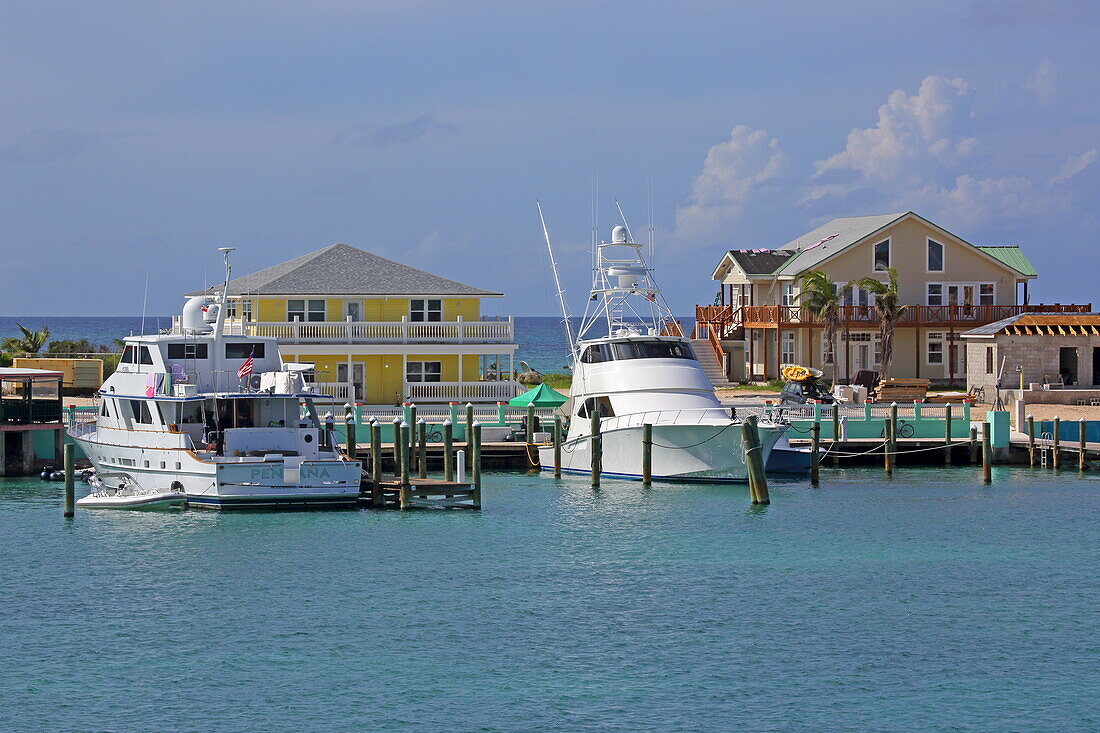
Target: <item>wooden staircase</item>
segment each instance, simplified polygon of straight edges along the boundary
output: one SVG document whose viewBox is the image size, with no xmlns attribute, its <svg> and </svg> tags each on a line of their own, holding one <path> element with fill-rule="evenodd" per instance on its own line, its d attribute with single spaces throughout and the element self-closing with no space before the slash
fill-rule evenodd
<svg viewBox="0 0 1100 733">
<path fill-rule="evenodd" d="M 693 350 L 705 374 L 715 387 L 733 386 L 732 382 L 728 379 L 709 339 L 691 339 Z"/>
</svg>

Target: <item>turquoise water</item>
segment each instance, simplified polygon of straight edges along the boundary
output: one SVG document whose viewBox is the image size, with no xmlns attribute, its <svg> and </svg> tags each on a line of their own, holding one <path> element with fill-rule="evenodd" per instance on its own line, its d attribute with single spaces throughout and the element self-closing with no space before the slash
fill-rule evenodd
<svg viewBox="0 0 1100 733">
<path fill-rule="evenodd" d="M 73 522 L 61 518 L 60 484 L 0 479 L 0 680 L 0 730 L 444 730 L 649 729 L 854 730 L 1096 730 L 1100 648 L 1097 577 L 1100 543 L 1100 477 L 999 468 L 989 489 L 974 469 L 905 469 L 891 482 L 869 468 L 823 472 L 823 488 L 772 481 L 772 506 L 753 511 L 745 489 L 607 481 L 595 492 L 582 477 L 561 481 L 521 474 L 487 474 L 484 512 L 144 513 L 79 511 Z"/>
</svg>

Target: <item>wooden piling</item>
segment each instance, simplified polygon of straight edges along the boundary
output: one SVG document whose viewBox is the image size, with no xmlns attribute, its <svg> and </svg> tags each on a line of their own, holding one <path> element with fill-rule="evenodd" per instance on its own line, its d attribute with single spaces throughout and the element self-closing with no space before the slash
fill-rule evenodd
<svg viewBox="0 0 1100 733">
<path fill-rule="evenodd" d="M 768 491 L 756 416 L 751 414 L 741 422 L 742 438 L 742 445 L 749 486 L 750 500 L 753 505 L 770 505 L 770 499 Z"/>
<path fill-rule="evenodd" d="M 591 413 L 590 442 L 591 487 L 596 488 L 600 487 L 600 477 L 602 470 L 602 450 L 601 421 L 599 409 L 593 409 Z"/>
<path fill-rule="evenodd" d="M 401 417 L 395 417 L 393 420 L 393 457 L 394 479 L 399 481 L 402 460 L 401 457 L 404 452 L 402 447 L 401 438 L 401 426 L 403 421 Z"/>
<path fill-rule="evenodd" d="M 983 480 L 986 485 L 991 484 L 992 448 L 990 434 L 990 423 L 987 421 L 982 423 L 981 435 L 982 445 L 982 456 Z"/>
<path fill-rule="evenodd" d="M 815 421 L 811 427 L 811 463 L 810 480 L 811 486 L 815 487 L 819 486 L 820 442 L 820 421 Z"/>
<path fill-rule="evenodd" d="M 642 439 L 642 482 L 645 487 L 651 485 L 652 477 L 652 449 L 653 445 L 652 441 L 653 425 L 649 423 L 643 424 Z"/>
<path fill-rule="evenodd" d="M 834 447 L 838 445 L 840 441 L 840 429 L 839 406 L 835 401 L 832 405 L 832 443 Z M 833 464 L 834 468 L 839 466 L 840 457 L 838 452 L 833 450 Z"/>
<path fill-rule="evenodd" d="M 1078 457 L 1079 471 L 1083 472 L 1086 468 L 1086 421 L 1084 417 L 1079 420 L 1079 440 Z"/>
<path fill-rule="evenodd" d="M 425 418 L 421 418 L 417 423 L 418 437 L 418 455 L 417 460 L 418 478 L 427 478 L 427 426 Z"/>
<path fill-rule="evenodd" d="M 383 504 L 383 496 L 381 490 L 382 475 L 381 424 L 378 420 L 374 419 L 370 424 L 371 463 L 372 499 L 372 506 L 380 508 Z"/>
<path fill-rule="evenodd" d="M 351 459 L 356 461 L 358 452 L 357 445 L 356 427 L 355 418 L 353 413 L 348 413 L 346 419 L 346 441 L 347 443 L 346 454 Z"/>
<path fill-rule="evenodd" d="M 1060 450 L 1060 417 L 1054 417 L 1053 422 L 1052 468 L 1058 469 L 1060 462 L 1059 458 Z"/>
<path fill-rule="evenodd" d="M 454 481 L 453 429 L 453 424 L 449 418 L 443 422 L 443 442 L 444 480 L 449 482 Z"/>
<path fill-rule="evenodd" d="M 950 403 L 944 405 L 945 411 L 945 439 L 944 458 L 945 466 L 950 466 L 952 463 L 952 407 Z"/>
<path fill-rule="evenodd" d="M 472 433 L 473 440 L 471 452 L 473 456 L 472 481 L 474 493 L 473 498 L 473 503 L 476 508 L 480 508 L 482 503 L 481 498 L 482 479 L 481 474 L 482 453 L 481 436 L 481 425 L 475 421 L 472 426 Z"/>
<path fill-rule="evenodd" d="M 1026 418 L 1028 441 L 1029 465 L 1030 467 L 1034 468 L 1035 464 L 1036 445 L 1035 436 L 1035 429 L 1034 416 L 1029 414 Z"/>
<path fill-rule="evenodd" d="M 533 404 L 528 404 L 527 408 L 525 429 L 527 444 L 534 444 L 535 420 L 535 408 Z"/>
<path fill-rule="evenodd" d="M 978 453 L 979 445 L 977 437 L 978 433 L 977 427 L 971 425 L 969 440 L 969 446 L 970 464 L 973 465 L 978 462 Z"/>
<path fill-rule="evenodd" d="M 560 415 L 554 414 L 553 438 L 554 454 L 554 479 L 560 479 L 562 471 L 561 467 L 562 459 L 562 440 L 563 436 L 562 429 L 562 421 Z"/>
<path fill-rule="evenodd" d="M 410 474 L 418 469 L 418 418 L 418 409 L 415 403 L 409 405 L 408 411 L 409 415 L 408 420 L 411 429 L 410 436 L 410 440 L 406 446 L 409 452 L 410 458 Z"/>
<path fill-rule="evenodd" d="M 64 487 L 64 500 L 63 517 L 72 519 L 75 515 L 75 482 L 74 459 L 74 444 L 70 443 L 65 443 L 63 449 Z"/>
<path fill-rule="evenodd" d="M 471 448 L 471 444 L 473 432 L 474 418 L 474 408 L 472 403 L 468 402 L 465 407 L 465 440 L 468 449 Z M 467 450 L 467 458 L 468 464 L 467 469 L 472 473 L 473 461 L 473 450 Z"/>
<path fill-rule="evenodd" d="M 408 423 L 402 422 L 400 426 L 400 437 L 394 447 L 401 450 L 395 451 L 395 455 L 399 455 L 400 473 L 399 505 L 402 510 L 408 507 L 408 489 L 410 485 L 410 466 L 408 446 L 411 440 L 411 427 Z"/>
<path fill-rule="evenodd" d="M 884 452 L 884 464 L 886 476 L 891 476 L 893 473 L 896 450 L 897 420 L 898 408 L 896 401 L 890 405 L 889 418 L 884 430 L 886 440 Z"/>
</svg>

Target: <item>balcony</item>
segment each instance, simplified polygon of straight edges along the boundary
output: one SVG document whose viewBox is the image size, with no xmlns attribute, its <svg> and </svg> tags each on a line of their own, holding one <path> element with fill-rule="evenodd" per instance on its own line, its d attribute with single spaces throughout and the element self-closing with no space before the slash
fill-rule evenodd
<svg viewBox="0 0 1100 733">
<path fill-rule="evenodd" d="M 404 393 L 400 401 L 410 401 L 419 403 L 464 402 L 478 403 L 506 401 L 517 395 L 522 389 L 517 382 L 510 380 L 495 381 L 455 382 L 408 382 L 404 384 Z M 353 384 L 345 382 L 317 382 L 310 384 L 311 391 L 317 395 L 317 401 L 326 403 L 331 402 L 339 404 L 362 402 L 361 389 L 358 396 Z"/>
<path fill-rule="evenodd" d="M 1030 305 L 954 305 L 930 306 L 908 305 L 895 325 L 899 327 L 931 327 L 968 329 L 1024 313 L 1071 313 L 1082 314 L 1091 312 L 1091 304 Z M 697 329 L 715 333 L 722 339 L 737 338 L 736 333 L 742 328 L 821 328 L 825 323 L 804 306 L 696 306 Z M 840 311 L 841 325 L 846 328 L 861 327 L 877 328 L 880 324 L 877 313 L 873 306 L 841 306 Z"/>
<path fill-rule="evenodd" d="M 404 318 L 400 321 L 366 322 L 362 321 L 270 322 L 227 320 L 222 331 L 228 335 L 239 335 L 276 338 L 283 344 L 409 344 L 425 343 L 456 344 L 514 343 L 514 318 L 510 317 L 491 320 L 466 321 L 461 318 L 451 322 L 412 322 Z M 179 316 L 173 318 L 172 334 L 182 333 Z"/>
</svg>

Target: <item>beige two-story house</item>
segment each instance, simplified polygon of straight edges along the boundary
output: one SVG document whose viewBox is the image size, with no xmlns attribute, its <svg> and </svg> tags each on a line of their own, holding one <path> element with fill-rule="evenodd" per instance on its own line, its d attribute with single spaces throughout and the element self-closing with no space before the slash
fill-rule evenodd
<svg viewBox="0 0 1100 733">
<path fill-rule="evenodd" d="M 764 380 L 778 377 L 783 364 L 795 363 L 816 367 L 831 375 L 834 361 L 839 382 L 850 380 L 858 370 L 880 370 L 879 322 L 870 292 L 847 284 L 869 276 L 886 281 L 888 267 L 898 270 L 900 295 L 906 309 L 895 330 L 891 377 L 925 377 L 939 383 L 963 382 L 966 373 L 965 350 L 959 337 L 963 331 L 1025 311 L 1089 312 L 1089 305 L 1030 305 L 1027 285 L 1037 274 L 1018 246 L 977 246 L 912 212 L 889 214 L 835 219 L 778 248 L 727 250 L 711 275 L 721 286 L 713 304 L 696 308 L 696 337 L 707 341 L 721 370 L 730 380 Z M 800 277 L 817 269 L 827 274 L 842 291 L 842 326 L 835 354 L 826 347 L 821 321 L 799 302 Z"/>
</svg>

